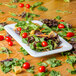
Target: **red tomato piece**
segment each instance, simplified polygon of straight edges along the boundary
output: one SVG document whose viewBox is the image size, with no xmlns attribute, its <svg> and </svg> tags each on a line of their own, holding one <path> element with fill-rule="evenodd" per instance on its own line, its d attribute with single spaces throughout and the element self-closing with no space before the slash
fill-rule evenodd
<svg viewBox="0 0 76 76">
<path fill-rule="evenodd" d="M 26 38 L 27 37 L 27 33 L 23 33 L 22 36 L 24 38 Z"/>
<path fill-rule="evenodd" d="M 66 36 L 69 37 L 73 37 L 74 35 L 74 33 L 72 32 L 68 32 Z"/>
<path fill-rule="evenodd" d="M 20 27 L 18 27 L 17 30 L 20 31 L 23 29 Z"/>
<path fill-rule="evenodd" d="M 30 5 L 28 4 L 26 4 L 26 8 L 30 8 Z"/>
<path fill-rule="evenodd" d="M 4 38 L 1 34 L 0 37 L 0 41 L 4 40 Z"/>
<path fill-rule="evenodd" d="M 64 20 L 61 20 L 61 22 L 64 22 Z"/>
<path fill-rule="evenodd" d="M 23 65 L 24 70 L 25 69 L 29 69 L 30 68 L 30 64 L 27 62 L 26 61 Z"/>
<path fill-rule="evenodd" d="M 45 71 L 45 66 L 40 66 L 39 68 L 39 72 L 45 72 L 46 70 Z"/>
<path fill-rule="evenodd" d="M 24 7 L 24 5 L 25 4 L 21 3 L 20 2 L 19 7 L 23 8 L 21 7 Z"/>
<path fill-rule="evenodd" d="M 8 44 L 9 46 L 13 46 L 13 42 L 11 41 L 9 41 Z"/>
<path fill-rule="evenodd" d="M 45 47 L 49 44 L 45 41 L 43 41 L 42 44 L 43 47 Z"/>
<path fill-rule="evenodd" d="M 6 39 L 5 40 L 9 42 L 10 40 L 11 42 L 11 38 L 8 36 L 4 38 Z"/>
<path fill-rule="evenodd" d="M 63 24 L 59 24 L 58 27 L 59 29 L 64 28 L 64 25 Z"/>
</svg>

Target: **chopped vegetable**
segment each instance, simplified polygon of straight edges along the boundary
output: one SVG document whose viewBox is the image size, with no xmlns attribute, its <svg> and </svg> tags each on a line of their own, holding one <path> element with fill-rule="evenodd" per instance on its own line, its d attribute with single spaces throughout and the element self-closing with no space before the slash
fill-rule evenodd
<svg viewBox="0 0 76 76">
<path fill-rule="evenodd" d="M 56 10 L 57 13 L 67 13 L 71 14 L 73 12 L 66 11 Z"/>
<path fill-rule="evenodd" d="M 25 69 L 29 69 L 30 68 L 30 64 L 27 62 L 26 61 L 23 65 L 24 70 Z"/>
<path fill-rule="evenodd" d="M 48 64 L 51 64 L 51 67 L 56 67 L 61 65 L 61 61 L 56 59 L 57 58 L 51 58 L 46 61 Z"/>
<path fill-rule="evenodd" d="M 18 16 L 14 13 L 9 12 L 9 14 L 13 16 Z"/>
<path fill-rule="evenodd" d="M 22 18 L 29 17 L 40 17 L 40 15 L 35 14 L 31 13 L 21 12 L 23 13 L 18 16 L 21 16 Z"/>
<path fill-rule="evenodd" d="M 22 36 L 24 38 L 26 38 L 27 37 L 27 33 L 23 33 Z"/>
<path fill-rule="evenodd" d="M 41 6 L 37 8 L 39 9 L 37 10 L 43 11 L 47 11 L 48 9 L 42 6 Z"/>
<path fill-rule="evenodd" d="M 45 40 L 44 42 L 43 40 L 42 45 L 44 47 L 48 46 L 48 44 Z"/>
<path fill-rule="evenodd" d="M 76 74 L 76 69 L 74 70 L 68 69 L 68 72 L 72 74 Z"/>
<path fill-rule="evenodd" d="M 21 3 L 20 2 L 19 7 L 23 8 L 21 7 L 24 7 L 24 5 L 25 4 Z"/>
<path fill-rule="evenodd" d="M 1 34 L 0 37 L 0 41 L 4 40 L 4 38 Z"/>
<path fill-rule="evenodd" d="M 2 47 L 1 48 L 0 54 L 4 54 L 3 53 L 8 55 L 8 56 L 13 52 L 8 49 L 9 48 Z"/>
<path fill-rule="evenodd" d="M 26 4 L 26 8 L 30 8 L 30 5 L 28 4 Z"/>
<path fill-rule="evenodd" d="M 68 56 L 72 53 L 69 51 L 67 52 L 62 52 L 61 55 L 63 56 L 67 55 L 65 56 Z"/>
<path fill-rule="evenodd" d="M 4 13 L 6 12 L 3 12 L 1 9 L 0 12 L 1 14 L 5 14 Z"/>
<path fill-rule="evenodd" d="M 14 69 L 15 73 L 18 74 L 22 72 L 22 68 L 19 66 L 15 66 Z"/>
<path fill-rule="evenodd" d="M 6 39 L 5 40 L 9 42 L 10 40 L 11 42 L 11 38 L 8 36 L 4 38 Z"/>
<path fill-rule="evenodd" d="M 25 56 L 29 54 L 28 53 L 23 47 L 21 47 L 19 52 L 22 52 Z"/>
<path fill-rule="evenodd" d="M 40 66 L 43 66 L 47 67 L 48 65 L 47 64 L 43 62 L 38 62 L 40 63 L 36 63 Z"/>
<path fill-rule="evenodd" d="M 19 20 L 14 18 L 8 18 L 8 22 L 9 21 L 19 22 Z"/>
<path fill-rule="evenodd" d="M 34 73 L 34 66 L 31 66 L 28 70 L 27 68 L 27 72 Z"/>
<path fill-rule="evenodd" d="M 56 16 L 56 18 L 54 18 L 60 20 L 62 18 L 60 16 Z"/>
<path fill-rule="evenodd" d="M 49 72 L 43 72 L 41 73 L 36 74 L 33 76 L 47 76 Z"/>
<path fill-rule="evenodd" d="M 36 7 L 41 5 L 43 2 L 36 2 L 35 4 L 31 6 L 31 10 L 32 10 Z"/>
<path fill-rule="evenodd" d="M 59 24 L 58 27 L 60 29 L 64 28 L 64 25 L 63 24 Z"/>
<path fill-rule="evenodd" d="M 68 32 L 67 35 L 67 37 L 73 37 L 74 35 L 74 33 L 72 32 Z"/>
<path fill-rule="evenodd" d="M 9 41 L 8 44 L 9 46 L 13 46 L 13 42 L 11 41 Z"/>
<path fill-rule="evenodd" d="M 45 72 L 46 71 L 45 66 L 40 66 L 39 68 L 39 72 Z"/>
<path fill-rule="evenodd" d="M 17 6 L 15 5 L 13 5 L 3 4 L 9 7 L 10 8 L 17 8 Z"/>
<path fill-rule="evenodd" d="M 21 60 L 14 58 L 12 59 L 8 59 L 1 61 L 0 62 L 0 66 L 1 70 L 5 73 L 7 73 L 12 70 L 14 70 L 15 65 L 16 66 L 20 66 L 21 68 L 26 61 L 23 57 Z"/>
<path fill-rule="evenodd" d="M 4 28 L 1 24 L 0 26 L 0 31 L 3 31 L 4 29 Z"/>
<path fill-rule="evenodd" d="M 71 65 L 74 70 L 74 66 L 73 66 L 76 62 L 76 56 L 68 56 L 68 59 L 65 61 L 70 64 L 71 64 Z"/>
<path fill-rule="evenodd" d="M 60 73 L 53 70 L 50 72 L 50 76 L 61 76 L 61 74 Z"/>
<path fill-rule="evenodd" d="M 12 2 L 16 3 L 19 2 L 23 2 L 27 0 L 12 0 Z"/>
<path fill-rule="evenodd" d="M 20 27 L 18 27 L 17 30 L 20 31 L 23 29 Z"/>
</svg>

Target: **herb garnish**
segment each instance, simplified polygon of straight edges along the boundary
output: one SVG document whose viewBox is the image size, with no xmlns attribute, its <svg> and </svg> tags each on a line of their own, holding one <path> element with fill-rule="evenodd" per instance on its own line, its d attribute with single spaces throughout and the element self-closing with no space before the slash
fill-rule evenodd
<svg viewBox="0 0 76 76">
<path fill-rule="evenodd" d="M 19 22 L 19 20 L 14 18 L 9 18 L 6 20 L 10 21 Z"/>
<path fill-rule="evenodd" d="M 35 14 L 31 13 L 27 13 L 26 15 L 32 17 L 40 17 L 40 15 Z"/>
<path fill-rule="evenodd" d="M 22 2 L 27 1 L 31 1 L 29 0 L 12 0 L 13 3 Z"/>
<path fill-rule="evenodd" d="M 23 57 L 21 60 L 14 58 L 13 59 L 3 60 L 5 61 L 0 61 L 0 66 L 1 70 L 5 73 L 7 73 L 12 70 L 14 70 L 15 65 L 16 66 L 18 66 L 22 67 L 24 65 L 22 64 L 26 62 L 26 61 Z"/>
<path fill-rule="evenodd" d="M 69 63 L 72 67 L 74 70 L 74 66 L 73 66 L 76 62 L 76 56 L 68 56 L 68 60 L 67 58 L 66 62 Z"/>
<path fill-rule="evenodd" d="M 17 16 L 21 16 L 21 18 L 32 17 L 39 17 L 41 16 L 33 13 L 29 13 L 23 12 Z"/>
<path fill-rule="evenodd" d="M 21 47 L 19 52 L 22 52 L 25 56 L 29 54 L 28 53 L 23 47 Z"/>
<path fill-rule="evenodd" d="M 48 72 L 44 72 L 36 74 L 33 76 L 46 76 L 50 73 Z"/>
<path fill-rule="evenodd" d="M 0 54 L 4 54 L 3 53 L 8 55 L 9 57 L 9 53 L 10 55 L 11 53 L 13 52 L 8 49 L 9 48 L 2 47 L 1 48 Z"/>
<path fill-rule="evenodd" d="M 75 70 L 67 69 L 69 73 L 74 74 L 76 74 L 76 68 Z"/>
<path fill-rule="evenodd" d="M 34 10 L 35 7 L 39 6 L 44 2 L 37 2 L 31 6 L 31 10 Z"/>
<path fill-rule="evenodd" d="M 68 56 L 72 53 L 69 51 L 65 52 L 62 52 L 61 55 L 64 56 L 66 56 L 64 55 Z"/>
<path fill-rule="evenodd" d="M 60 73 L 53 70 L 50 72 L 50 76 L 61 76 L 61 74 Z"/>
<path fill-rule="evenodd" d="M 46 61 L 48 64 L 51 64 L 51 67 L 56 67 L 62 65 L 60 60 L 58 60 L 55 58 L 51 58 Z"/>
<path fill-rule="evenodd" d="M 3 12 L 1 9 L 0 12 L 1 14 L 5 14 L 4 13 L 6 12 Z"/>
<path fill-rule="evenodd" d="M 54 18 L 60 20 L 62 18 L 60 16 L 56 16 L 56 18 Z"/>
<path fill-rule="evenodd" d="M 13 16 L 18 16 L 14 13 L 9 12 L 9 14 Z"/>
<path fill-rule="evenodd" d="M 11 1 L 15 3 L 20 2 L 24 2 L 26 0 L 13 0 Z"/>
<path fill-rule="evenodd" d="M 40 66 L 43 66 L 47 67 L 48 65 L 47 64 L 43 62 L 38 62 L 40 63 L 36 63 Z"/>
<path fill-rule="evenodd" d="M 15 5 L 13 5 L 3 4 L 11 8 L 17 8 L 17 6 Z"/>
<path fill-rule="evenodd" d="M 4 26 L 8 24 L 5 22 L 1 23 L 0 24 L 0 31 L 4 30 Z"/>
<path fill-rule="evenodd" d="M 4 28 L 1 24 L 0 27 L 0 31 L 4 30 Z"/>
<path fill-rule="evenodd" d="M 27 72 L 34 73 L 34 66 L 31 66 L 28 70 L 27 68 Z"/>
<path fill-rule="evenodd" d="M 43 11 L 47 11 L 48 9 L 42 6 L 41 6 L 37 8 L 39 9 L 37 10 Z"/>
<path fill-rule="evenodd" d="M 67 13 L 71 14 L 72 12 L 67 11 L 57 10 L 55 11 L 58 13 Z"/>
</svg>

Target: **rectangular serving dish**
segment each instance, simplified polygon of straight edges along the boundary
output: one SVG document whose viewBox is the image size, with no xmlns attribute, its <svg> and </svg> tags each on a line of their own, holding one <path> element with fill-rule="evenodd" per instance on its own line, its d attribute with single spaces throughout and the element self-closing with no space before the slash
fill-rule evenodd
<svg viewBox="0 0 76 76">
<path fill-rule="evenodd" d="M 7 32 L 21 45 L 31 56 L 36 57 L 40 57 L 54 54 L 67 51 L 72 49 L 72 45 L 70 44 L 62 38 L 59 36 L 60 41 L 62 42 L 60 46 L 64 46 L 63 47 L 53 50 L 42 52 L 38 52 L 34 50 L 30 49 L 30 47 L 26 45 L 26 44 L 22 42 L 22 38 L 18 35 L 16 34 L 14 30 L 13 30 L 16 24 L 10 24 L 4 27 Z M 43 23 L 39 21 L 35 20 L 31 21 L 34 23 L 36 23 L 40 25 L 44 24 Z"/>
</svg>

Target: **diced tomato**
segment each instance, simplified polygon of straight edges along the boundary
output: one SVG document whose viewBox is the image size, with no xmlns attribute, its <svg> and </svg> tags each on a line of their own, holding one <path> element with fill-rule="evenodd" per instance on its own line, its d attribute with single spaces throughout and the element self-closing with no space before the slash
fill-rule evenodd
<svg viewBox="0 0 76 76">
<path fill-rule="evenodd" d="M 26 61 L 23 65 L 24 70 L 25 69 L 29 69 L 30 68 L 30 64 L 27 62 Z"/>
<path fill-rule="evenodd" d="M 69 37 L 73 37 L 74 35 L 74 33 L 72 32 L 68 32 L 66 36 Z"/>
<path fill-rule="evenodd" d="M 60 29 L 64 28 L 64 25 L 63 24 L 59 24 L 58 27 Z"/>
</svg>

